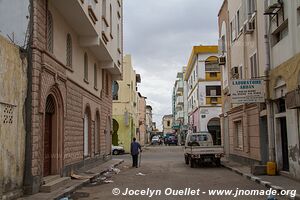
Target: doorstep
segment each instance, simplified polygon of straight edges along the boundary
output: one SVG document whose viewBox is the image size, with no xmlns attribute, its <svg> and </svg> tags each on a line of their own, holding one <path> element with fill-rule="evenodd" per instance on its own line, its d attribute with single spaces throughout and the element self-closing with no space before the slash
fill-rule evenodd
<svg viewBox="0 0 300 200">
<path fill-rule="evenodd" d="M 68 196 L 81 187 L 91 182 L 92 179 L 96 178 L 102 174 L 108 171 L 110 167 L 115 167 L 121 164 L 124 160 L 120 159 L 112 159 L 100 165 L 90 169 L 86 169 L 78 172 L 81 177 L 88 177 L 81 180 L 79 179 L 71 179 L 67 181 L 63 187 L 58 188 L 55 190 L 48 193 L 42 193 L 42 192 L 32 195 L 22 197 L 17 200 L 35 200 L 37 199 L 42 200 L 59 199 L 63 197 Z"/>
</svg>

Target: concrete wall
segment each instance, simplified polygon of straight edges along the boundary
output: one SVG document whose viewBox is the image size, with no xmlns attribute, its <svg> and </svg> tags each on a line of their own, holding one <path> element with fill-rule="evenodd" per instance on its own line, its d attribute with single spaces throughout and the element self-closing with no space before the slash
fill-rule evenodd
<svg viewBox="0 0 300 200">
<path fill-rule="evenodd" d="M 27 92 L 27 63 L 26 54 L 22 54 L 17 46 L 13 45 L 1 36 L 0 37 L 0 113 L 1 117 L 0 126 L 0 199 L 5 197 L 5 194 L 19 190 L 18 194 L 21 190 L 22 192 L 24 167 L 25 147 L 25 121 L 24 105 Z"/>
</svg>

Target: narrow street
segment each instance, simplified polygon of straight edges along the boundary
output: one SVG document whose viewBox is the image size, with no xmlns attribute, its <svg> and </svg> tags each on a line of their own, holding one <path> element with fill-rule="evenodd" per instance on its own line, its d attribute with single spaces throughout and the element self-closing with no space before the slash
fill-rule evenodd
<svg viewBox="0 0 300 200">
<path fill-rule="evenodd" d="M 235 190 L 238 188 L 241 190 L 267 190 L 267 189 L 225 168 L 219 168 L 212 166 L 193 168 L 193 169 L 185 165 L 183 158 L 183 151 L 182 147 L 173 146 L 169 147 L 163 146 L 156 146 L 152 147 L 147 147 L 142 154 L 141 168 L 131 168 L 131 160 L 130 155 L 115 156 L 118 158 L 124 158 L 124 163 L 117 167 L 122 171 L 118 174 L 109 179 L 114 181 L 112 183 L 95 185 L 96 186 L 90 185 L 79 190 L 72 196 L 72 199 L 103 199 L 107 200 L 114 199 L 149 199 L 149 196 L 136 195 L 132 196 L 119 194 L 118 197 L 112 194 L 112 190 L 115 188 L 119 188 L 121 193 L 125 192 L 127 187 L 130 190 L 147 190 L 148 187 L 152 190 L 161 190 L 162 194 L 157 196 L 153 195 L 152 199 L 234 199 L 233 195 L 224 196 L 208 195 L 208 190 L 220 189 Z M 200 193 L 199 196 L 195 195 L 179 196 L 181 195 L 168 196 L 163 193 L 168 188 L 185 190 L 185 188 L 200 189 Z M 239 196 L 235 199 L 257 199 L 266 200 L 267 196 Z M 144 176 L 137 176 L 138 172 L 144 174 Z M 206 191 L 206 195 L 202 193 Z M 287 199 L 285 198 L 277 198 L 280 199 Z"/>
</svg>

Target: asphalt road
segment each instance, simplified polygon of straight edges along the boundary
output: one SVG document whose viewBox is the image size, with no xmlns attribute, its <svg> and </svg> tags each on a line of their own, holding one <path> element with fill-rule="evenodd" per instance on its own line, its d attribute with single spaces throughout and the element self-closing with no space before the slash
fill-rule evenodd
<svg viewBox="0 0 300 200">
<path fill-rule="evenodd" d="M 234 194 L 237 189 L 242 190 L 260 190 L 268 191 L 264 187 L 245 178 L 225 168 L 212 166 L 192 168 L 184 164 L 183 151 L 182 147 L 177 147 L 173 146 L 169 147 L 159 147 L 149 147 L 142 152 L 141 168 L 131 168 L 131 155 L 125 155 L 117 156 L 117 158 L 122 158 L 126 161 L 118 167 L 121 171 L 117 174 L 108 179 L 114 182 L 105 184 L 100 181 L 78 190 L 72 197 L 72 199 L 96 199 L 113 200 L 117 199 L 136 200 L 150 199 L 156 200 L 203 199 L 203 200 L 212 199 L 216 200 L 221 199 L 245 199 L 266 200 L 268 196 L 240 196 L 234 197 Z M 220 189 L 232 190 L 232 195 L 209 195 L 210 190 L 222 190 Z M 120 192 L 121 194 L 113 196 L 112 191 L 116 193 Z M 128 190 L 131 195 L 124 193 Z M 279 197 L 280 200 L 288 198 Z M 141 172 L 143 175 L 136 175 Z"/>
</svg>

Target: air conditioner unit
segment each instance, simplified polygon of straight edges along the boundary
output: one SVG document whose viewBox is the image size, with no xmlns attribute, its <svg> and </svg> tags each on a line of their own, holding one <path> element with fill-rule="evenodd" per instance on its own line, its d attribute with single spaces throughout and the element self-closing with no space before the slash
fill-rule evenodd
<svg viewBox="0 0 300 200">
<path fill-rule="evenodd" d="M 254 32 L 255 28 L 255 21 L 251 21 L 253 22 L 247 22 L 245 26 L 245 30 L 244 28 L 246 34 L 250 34 Z"/>
<path fill-rule="evenodd" d="M 225 65 L 226 63 L 226 57 L 225 56 L 221 56 L 220 58 L 219 56 L 219 65 Z"/>
<path fill-rule="evenodd" d="M 265 13 L 270 13 L 268 14 L 273 13 L 277 10 L 277 11 L 281 8 L 282 8 L 283 1 L 281 0 L 267 0 L 266 2 L 265 9 Z"/>
<path fill-rule="evenodd" d="M 239 67 L 233 67 L 231 70 L 232 79 L 239 79 Z"/>
</svg>

